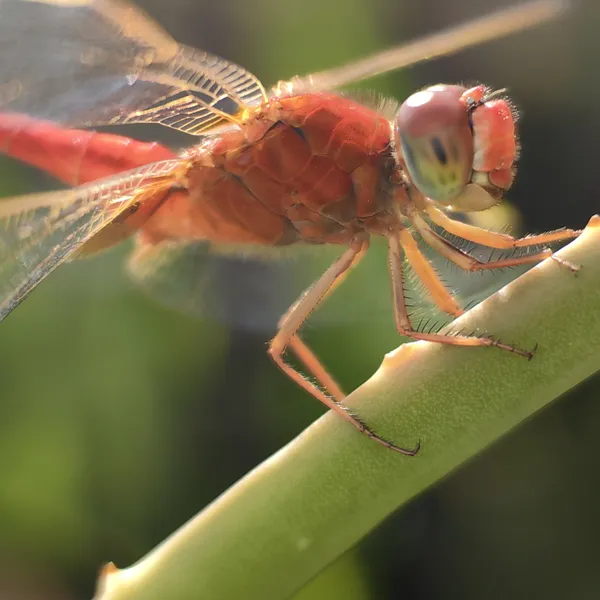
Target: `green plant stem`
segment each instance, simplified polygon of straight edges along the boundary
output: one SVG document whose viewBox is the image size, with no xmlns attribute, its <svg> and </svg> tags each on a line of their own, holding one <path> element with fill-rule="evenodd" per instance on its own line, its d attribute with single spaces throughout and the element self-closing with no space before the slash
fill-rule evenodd
<svg viewBox="0 0 600 600">
<path fill-rule="evenodd" d="M 288 598 L 340 554 L 347 550 L 395 510 L 556 398 L 600 369 L 600 219 L 596 219 L 581 237 L 558 253 L 561 258 L 583 266 L 577 276 L 550 258 L 460 318 L 455 327 L 493 332 L 507 342 L 530 348 L 539 342 L 539 349 L 532 361 L 495 349 L 456 348 L 427 343 L 406 344 L 387 356 L 378 372 L 348 398 L 348 403 L 382 434 L 407 447 L 422 441 L 422 451 L 414 458 L 404 457 L 376 445 L 335 414 L 326 414 L 283 449 L 256 468 L 133 567 L 104 573 L 97 598 L 102 600 L 231 599 L 259 600 Z"/>
</svg>

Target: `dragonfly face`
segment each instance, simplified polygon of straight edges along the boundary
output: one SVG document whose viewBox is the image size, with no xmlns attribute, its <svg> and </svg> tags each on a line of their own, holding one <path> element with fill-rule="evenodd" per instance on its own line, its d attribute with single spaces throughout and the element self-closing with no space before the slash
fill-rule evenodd
<svg viewBox="0 0 600 600">
<path fill-rule="evenodd" d="M 514 177 L 517 146 L 515 134 L 515 114 L 510 101 L 480 86 L 471 89 L 450 85 L 436 85 L 411 95 L 402 105 L 395 119 L 396 146 L 401 150 L 401 157 L 414 185 L 429 199 L 461 211 L 485 210 L 501 200 L 503 194 L 510 186 Z"/>
</svg>

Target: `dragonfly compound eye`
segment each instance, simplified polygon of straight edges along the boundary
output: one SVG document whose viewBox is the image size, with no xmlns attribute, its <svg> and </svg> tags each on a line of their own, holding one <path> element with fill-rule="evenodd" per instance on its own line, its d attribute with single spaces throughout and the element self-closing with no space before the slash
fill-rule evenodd
<svg viewBox="0 0 600 600">
<path fill-rule="evenodd" d="M 458 210 L 470 211 L 486 209 L 498 202 L 507 188 L 512 184 L 517 147 L 515 134 L 513 109 L 508 101 L 480 86 L 469 89 L 454 85 L 436 85 L 415 93 L 404 102 L 396 115 L 395 124 L 396 145 L 413 184 L 428 198 Z"/>
<path fill-rule="evenodd" d="M 469 116 L 461 97 L 466 90 L 462 87 L 439 85 L 418 92 L 410 96 L 401 106 L 396 116 L 395 123 L 396 143 L 414 185 L 426 196 L 444 204 L 448 204 L 461 193 L 471 178 L 474 153 L 473 138 L 469 122 Z"/>
</svg>

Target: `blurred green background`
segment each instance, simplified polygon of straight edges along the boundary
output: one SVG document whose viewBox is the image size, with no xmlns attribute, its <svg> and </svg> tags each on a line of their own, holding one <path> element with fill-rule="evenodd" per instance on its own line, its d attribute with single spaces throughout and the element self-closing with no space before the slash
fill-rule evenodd
<svg viewBox="0 0 600 600">
<path fill-rule="evenodd" d="M 217 293 L 227 314 L 250 315 L 251 327 L 241 319 L 196 319 L 168 310 L 145 296 L 129 282 L 123 268 L 128 246 L 58 270 L 0 328 L 0 600 L 89 599 L 99 566 L 110 559 L 121 567 L 131 564 L 255 465 L 283 445 L 323 412 L 319 405 L 280 374 L 266 356 L 266 345 L 283 298 L 311 280 L 293 282 L 286 267 L 230 261 L 219 264 Z M 600 598 L 600 435 L 600 377 L 595 377 L 517 430 L 434 489 L 416 499 L 324 572 L 297 597 L 304 600 L 566 598 Z M 581 226 L 599 208 L 597 143 L 600 138 L 599 6 L 592 0 L 577 5 L 560 21 L 441 60 L 370 81 L 365 86 L 402 99 L 415 88 L 439 82 L 482 81 L 496 87 L 508 87 L 522 114 L 520 172 L 509 200 L 519 210 L 522 232 Z M 221 0 L 147 0 L 141 4 L 180 41 L 203 48 L 246 66 L 267 84 L 337 64 L 503 6 L 508 2 L 487 0 Z M 348 391 L 372 375 L 385 353 L 399 344 L 391 318 L 385 311 L 389 289 L 383 257 L 379 248 L 336 295 L 336 304 L 349 313 L 309 328 L 305 337 Z M 7 195 L 51 187 L 50 180 L 3 158 L 0 164 L 0 193 Z M 128 132 L 173 144 L 194 143 L 157 128 L 140 128 Z M 231 281 L 252 286 L 257 307 Z"/>
</svg>

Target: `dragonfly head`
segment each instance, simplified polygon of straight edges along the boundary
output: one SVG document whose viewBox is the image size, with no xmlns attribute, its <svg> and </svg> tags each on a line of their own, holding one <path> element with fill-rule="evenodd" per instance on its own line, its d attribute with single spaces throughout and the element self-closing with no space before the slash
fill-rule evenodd
<svg viewBox="0 0 600 600">
<path fill-rule="evenodd" d="M 415 187 L 427 197 L 441 204 L 462 212 L 484 210 L 500 201 L 504 193 L 511 185 L 515 176 L 518 145 L 515 129 L 516 112 L 511 103 L 501 92 L 494 92 L 481 85 L 469 89 L 456 85 L 436 85 L 417 92 L 408 98 L 399 109 L 394 122 L 396 144 L 401 161 Z"/>
</svg>

